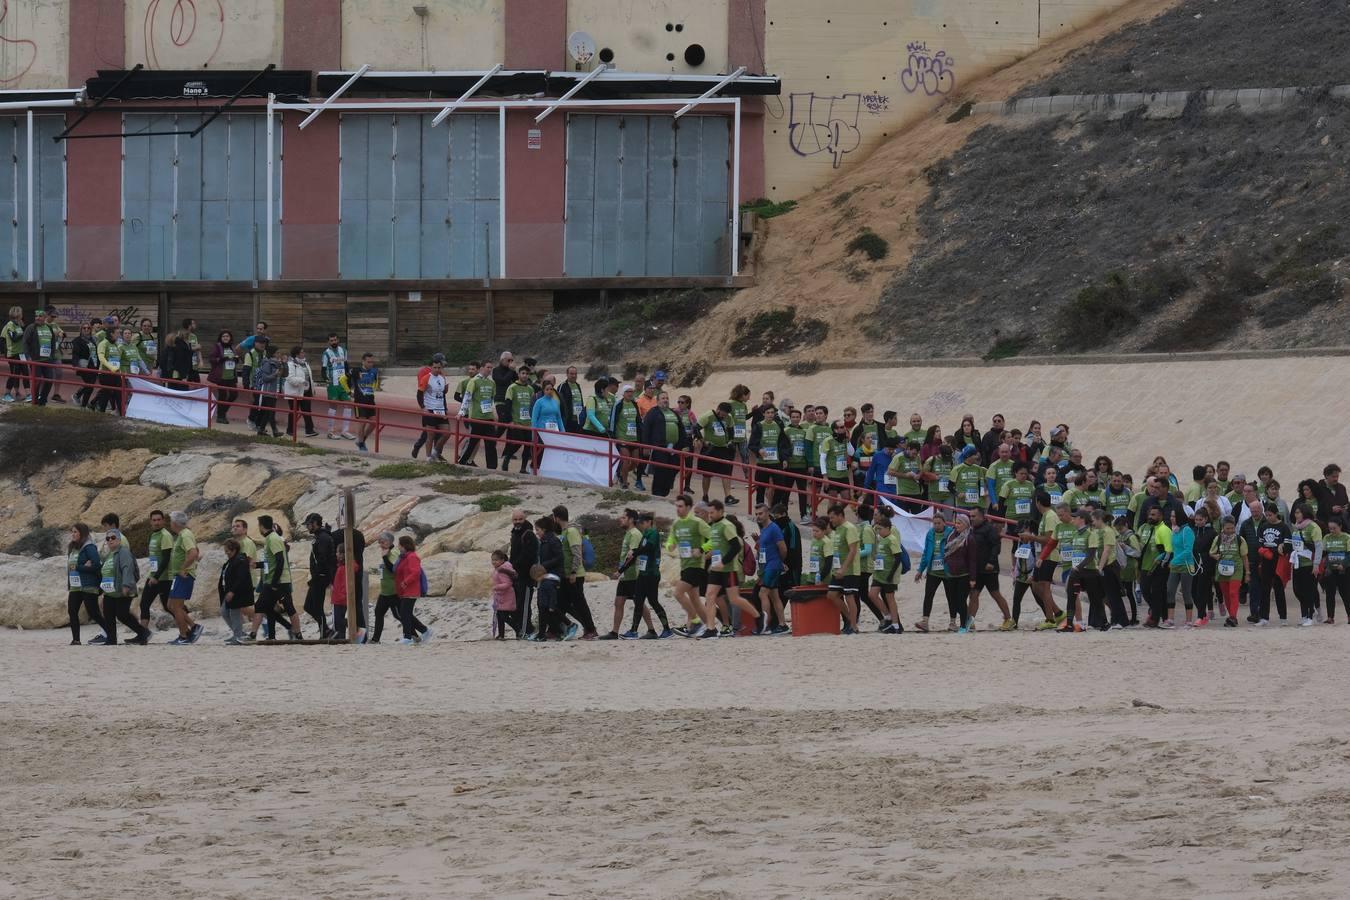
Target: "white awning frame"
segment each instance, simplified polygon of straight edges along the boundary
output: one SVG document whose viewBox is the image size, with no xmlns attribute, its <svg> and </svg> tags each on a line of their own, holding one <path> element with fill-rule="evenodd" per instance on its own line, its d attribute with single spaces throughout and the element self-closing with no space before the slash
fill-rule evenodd
<svg viewBox="0 0 1350 900">
<path fill-rule="evenodd" d="M 364 64 L 348 78 L 346 82 L 330 95 L 299 124 L 299 129 L 303 130 L 327 108 L 355 85 L 357 81 L 365 75 L 371 68 L 369 64 Z"/>
<path fill-rule="evenodd" d="M 721 80 L 698 98 L 690 102 L 675 112 L 673 118 L 677 120 L 701 103 L 707 101 L 727 86 L 746 74 L 746 66 L 741 66 Z"/>
<path fill-rule="evenodd" d="M 501 71 L 504 67 L 502 63 L 498 63 L 491 69 L 486 72 L 463 94 L 458 98 L 445 106 L 433 119 L 431 124 L 433 128 L 437 126 L 448 116 L 479 91 L 490 79 Z"/>
</svg>

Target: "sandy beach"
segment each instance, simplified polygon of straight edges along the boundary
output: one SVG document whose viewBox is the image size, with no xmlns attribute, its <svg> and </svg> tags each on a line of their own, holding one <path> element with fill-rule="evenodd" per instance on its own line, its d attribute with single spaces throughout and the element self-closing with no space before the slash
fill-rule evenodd
<svg viewBox="0 0 1350 900">
<path fill-rule="evenodd" d="M 170 647 L 68 648 L 64 632 L 0 632 L 0 778 L 6 793 L 0 896 L 9 897 L 991 897 L 1343 897 L 1350 822 L 1346 781 L 1350 703 L 1337 687 L 1350 630 L 1340 627 L 1158 633 L 914 635 L 547 645 L 445 640 L 422 647 Z"/>
</svg>

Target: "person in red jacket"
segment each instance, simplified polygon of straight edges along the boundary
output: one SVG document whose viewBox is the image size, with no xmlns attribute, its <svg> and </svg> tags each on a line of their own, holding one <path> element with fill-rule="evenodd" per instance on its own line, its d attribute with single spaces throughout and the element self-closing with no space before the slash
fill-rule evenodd
<svg viewBox="0 0 1350 900">
<path fill-rule="evenodd" d="M 422 594 L 421 584 L 423 575 L 420 559 L 415 551 L 415 544 L 412 536 L 404 535 L 399 538 L 399 546 L 403 552 L 395 566 L 394 574 L 396 593 L 399 599 L 399 613 L 404 635 L 400 643 L 406 645 L 414 643 L 413 639 L 415 632 L 424 644 L 433 637 L 431 630 L 416 618 L 414 611 L 415 602 Z"/>
</svg>

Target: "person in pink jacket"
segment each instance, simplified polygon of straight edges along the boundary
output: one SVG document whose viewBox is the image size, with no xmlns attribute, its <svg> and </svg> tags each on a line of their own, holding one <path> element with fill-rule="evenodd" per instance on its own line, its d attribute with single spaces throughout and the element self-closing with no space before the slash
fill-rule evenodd
<svg viewBox="0 0 1350 900">
<path fill-rule="evenodd" d="M 491 553 L 491 561 L 493 568 L 491 587 L 493 607 L 495 614 L 493 632 L 496 640 L 505 640 L 505 629 L 508 624 L 519 638 L 521 628 L 516 600 L 515 583 L 518 576 L 508 560 L 506 554 L 499 550 Z"/>
</svg>

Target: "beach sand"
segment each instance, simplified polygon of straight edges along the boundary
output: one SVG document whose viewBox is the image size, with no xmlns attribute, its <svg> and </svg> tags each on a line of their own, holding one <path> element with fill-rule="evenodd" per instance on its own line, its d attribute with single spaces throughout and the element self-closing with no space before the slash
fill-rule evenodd
<svg viewBox="0 0 1350 900">
<path fill-rule="evenodd" d="M 894 897 L 1339 897 L 1350 869 L 1350 705 L 1340 683 L 1350 631 L 1343 626 L 1160 633 L 915 635 L 533 645 L 445 640 L 420 647 L 223 647 L 208 639 L 192 647 L 118 647 L 67 647 L 64 632 L 0 632 L 0 784 L 4 784 L 0 897 Z"/>
</svg>

